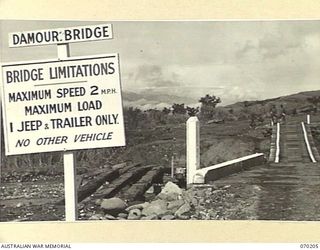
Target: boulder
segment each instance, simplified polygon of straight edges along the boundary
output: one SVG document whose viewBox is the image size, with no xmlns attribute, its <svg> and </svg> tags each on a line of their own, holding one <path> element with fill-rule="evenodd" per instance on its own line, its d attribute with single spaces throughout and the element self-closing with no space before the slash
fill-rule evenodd
<svg viewBox="0 0 320 250">
<path fill-rule="evenodd" d="M 105 212 L 112 215 L 116 215 L 119 213 L 124 211 L 127 206 L 127 205 L 122 199 L 114 197 L 114 198 L 107 199 L 103 199 L 100 206 Z"/>
<path fill-rule="evenodd" d="M 182 189 L 179 188 L 179 186 L 169 181 L 164 187 L 157 197 L 160 199 L 168 201 L 178 200 L 182 194 Z"/>
<path fill-rule="evenodd" d="M 184 220 L 189 220 L 190 218 L 190 216 L 188 215 L 181 215 L 177 216 L 177 219 Z"/>
<path fill-rule="evenodd" d="M 109 214 L 105 214 L 104 219 L 109 220 L 116 220 L 116 217 L 113 216 Z"/>
<path fill-rule="evenodd" d="M 95 205 L 100 206 L 102 202 L 102 199 L 98 199 L 95 201 Z"/>
<path fill-rule="evenodd" d="M 141 217 L 141 220 L 157 220 L 158 218 L 158 216 L 154 214 L 151 215 L 143 217 Z"/>
<path fill-rule="evenodd" d="M 168 194 L 175 193 L 181 195 L 182 193 L 182 189 L 179 188 L 179 186 L 170 181 L 169 182 L 168 181 L 162 190 L 161 193 L 164 194 Z"/>
<path fill-rule="evenodd" d="M 137 209 L 132 209 L 131 211 L 130 209 L 127 219 L 130 220 L 139 220 L 141 217 L 141 210 Z"/>
<path fill-rule="evenodd" d="M 180 207 L 175 213 L 175 216 L 178 218 L 182 216 L 180 215 L 183 215 L 191 210 L 191 206 L 187 203 L 186 203 Z"/>
<path fill-rule="evenodd" d="M 128 216 L 128 214 L 124 213 L 120 213 L 119 212 L 118 217 L 126 219 Z"/>
<path fill-rule="evenodd" d="M 154 187 L 152 186 L 145 192 L 148 194 L 153 194 L 154 192 Z"/>
<path fill-rule="evenodd" d="M 173 213 L 177 211 L 184 203 L 184 200 L 183 199 L 179 199 L 179 200 L 172 201 L 168 203 L 167 209 L 173 212 Z"/>
<path fill-rule="evenodd" d="M 160 199 L 158 200 L 153 201 L 145 207 L 142 211 L 142 215 L 146 216 L 155 215 L 160 216 L 166 214 L 167 210 L 167 202 L 163 200 Z"/>
<path fill-rule="evenodd" d="M 180 197 L 180 195 L 176 193 L 172 193 L 166 194 L 161 193 L 156 197 L 159 199 L 170 202 L 170 201 L 174 201 L 179 199 Z"/>
<path fill-rule="evenodd" d="M 184 203 L 189 203 L 191 205 L 195 205 L 193 206 L 197 205 L 197 200 L 195 199 L 196 193 L 196 191 L 195 191 L 187 190 L 189 191 L 183 192 L 182 196 L 184 201 L 186 202 Z"/>
<path fill-rule="evenodd" d="M 205 195 L 205 189 L 200 189 L 196 191 L 196 196 L 199 197 L 204 197 Z"/>
<path fill-rule="evenodd" d="M 90 220 L 100 220 L 104 217 L 103 216 L 102 214 L 96 214 L 92 215 L 89 219 Z"/>
<path fill-rule="evenodd" d="M 144 208 L 148 205 L 149 205 L 149 202 L 145 202 L 145 203 L 136 204 L 128 207 L 127 206 L 126 211 L 129 211 L 133 209 L 138 209 L 142 210 Z"/>
<path fill-rule="evenodd" d="M 166 215 L 162 217 L 161 220 L 174 220 L 175 218 L 175 216 L 173 215 Z"/>
</svg>

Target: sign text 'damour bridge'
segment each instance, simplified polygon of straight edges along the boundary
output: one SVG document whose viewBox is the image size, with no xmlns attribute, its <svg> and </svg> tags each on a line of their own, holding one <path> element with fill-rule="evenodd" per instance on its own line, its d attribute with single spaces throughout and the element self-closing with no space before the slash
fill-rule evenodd
<svg viewBox="0 0 320 250">
<path fill-rule="evenodd" d="M 113 38 L 112 27 L 110 24 L 103 24 L 101 25 L 94 25 L 79 27 L 60 28 L 32 31 L 28 31 L 9 33 L 9 47 L 20 47 L 29 46 L 44 45 L 64 43 L 68 43 L 79 42 L 100 40 L 111 39 Z"/>
</svg>

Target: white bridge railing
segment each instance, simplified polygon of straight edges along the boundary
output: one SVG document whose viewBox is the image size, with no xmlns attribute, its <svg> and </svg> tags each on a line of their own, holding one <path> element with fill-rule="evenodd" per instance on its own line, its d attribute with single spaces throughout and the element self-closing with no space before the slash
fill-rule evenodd
<svg viewBox="0 0 320 250">
<path fill-rule="evenodd" d="M 277 126 L 276 141 L 276 148 L 275 159 L 275 163 L 279 163 L 280 159 L 280 124 L 278 121 Z"/>
<path fill-rule="evenodd" d="M 304 139 L 307 149 L 308 153 L 310 158 L 313 163 L 316 163 L 316 161 L 311 148 L 310 145 L 306 129 L 304 122 L 301 122 L 302 129 L 303 131 Z M 310 123 L 310 119 L 307 121 L 309 122 L 308 125 Z"/>
</svg>

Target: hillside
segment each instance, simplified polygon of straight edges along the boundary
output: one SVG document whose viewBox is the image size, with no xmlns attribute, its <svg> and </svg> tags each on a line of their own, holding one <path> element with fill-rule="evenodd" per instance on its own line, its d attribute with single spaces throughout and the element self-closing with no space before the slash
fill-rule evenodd
<svg viewBox="0 0 320 250">
<path fill-rule="evenodd" d="M 248 118 L 251 114 L 260 115 L 265 118 L 268 117 L 270 111 L 273 105 L 280 113 L 279 109 L 282 105 L 288 115 L 299 114 L 314 112 L 319 104 L 320 98 L 320 90 L 314 91 L 302 92 L 285 96 L 278 97 L 270 99 L 251 101 L 247 101 L 239 102 L 229 105 L 221 107 L 219 108 L 225 110 L 232 111 L 233 116 L 240 118 L 244 116 Z"/>
<path fill-rule="evenodd" d="M 76 151 L 77 173 L 78 177 L 86 183 L 96 175 L 103 172 L 107 169 L 125 162 L 141 163 L 141 167 L 150 166 L 163 167 L 168 174 L 172 165 L 183 168 L 186 166 L 186 122 L 188 118 L 188 114 L 174 114 L 152 109 L 144 112 L 138 109 L 125 108 L 124 114 L 126 129 L 126 147 L 104 148 L 88 150 L 80 150 Z M 304 109 L 312 104 L 309 98 L 320 96 L 320 91 L 312 91 L 259 101 L 241 102 L 226 106 L 218 106 L 212 115 L 213 121 L 221 118 L 222 122 L 210 122 L 199 114 L 200 122 L 200 165 L 204 167 L 258 152 L 264 153 L 267 157 L 270 150 L 270 123 L 269 112 L 272 105 L 283 106 L 290 111 L 288 119 L 305 119 Z M 4 157 L 3 142 L 2 142 L 2 151 L 0 195 L 2 202 L 0 206 L 0 221 L 5 221 L 17 219 L 22 220 L 61 220 L 63 216 L 63 207 L 57 207 L 51 203 L 63 198 L 63 169 L 62 154 L 57 152 Z M 131 101 L 139 100 L 142 95 L 128 94 L 124 93 L 124 100 Z M 319 126 L 313 132 L 317 147 L 319 144 Z M 159 100 L 170 101 L 168 96 L 158 96 Z M 174 101 L 176 103 L 183 101 L 183 97 Z M 295 108 L 297 114 L 292 114 Z"/>
<path fill-rule="evenodd" d="M 283 104 L 284 105 L 288 105 L 288 108 L 291 109 L 295 107 L 303 107 L 310 104 L 308 100 L 308 98 L 316 97 L 320 96 L 320 90 L 315 90 L 317 91 L 313 91 L 301 92 L 285 96 L 282 96 L 274 98 L 262 100 L 238 102 L 230 105 L 224 106 L 227 108 L 234 108 L 239 106 L 243 106 L 248 105 L 246 106 L 265 105 L 279 105 Z"/>
</svg>

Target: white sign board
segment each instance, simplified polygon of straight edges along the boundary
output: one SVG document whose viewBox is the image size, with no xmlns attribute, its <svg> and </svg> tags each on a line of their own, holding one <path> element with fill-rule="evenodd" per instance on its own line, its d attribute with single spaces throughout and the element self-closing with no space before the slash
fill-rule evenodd
<svg viewBox="0 0 320 250">
<path fill-rule="evenodd" d="M 20 47 L 40 45 L 44 45 L 64 43 L 69 43 L 78 42 L 99 40 L 112 39 L 113 37 L 112 28 L 112 24 L 102 24 L 100 25 L 95 25 L 74 27 L 62 28 L 51 29 L 43 30 L 36 30 L 19 32 L 9 33 L 9 47 Z"/>
<path fill-rule="evenodd" d="M 55 151 L 120 146 L 125 146 L 125 139 L 118 55 L 116 54 L 94 56 L 75 57 L 65 60 L 56 60 L 36 61 L 2 64 L 2 91 L 6 155 L 11 155 Z"/>
</svg>

